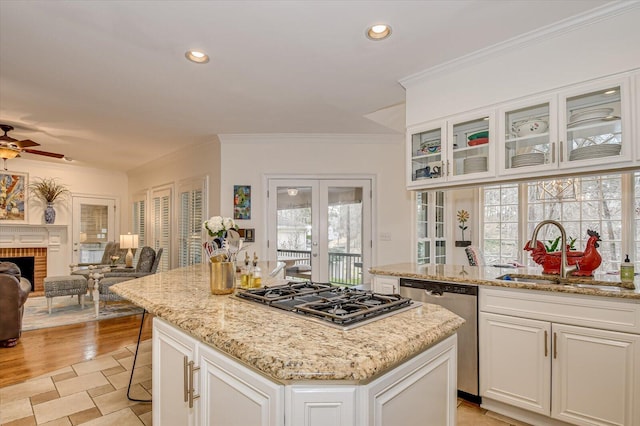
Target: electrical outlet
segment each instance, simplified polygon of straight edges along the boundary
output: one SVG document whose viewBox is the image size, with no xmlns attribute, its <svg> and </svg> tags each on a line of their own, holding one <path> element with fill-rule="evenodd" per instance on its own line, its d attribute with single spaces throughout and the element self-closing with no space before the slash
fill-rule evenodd
<svg viewBox="0 0 640 426">
<path fill-rule="evenodd" d="M 381 232 L 380 235 L 379 239 L 382 241 L 390 241 L 392 240 L 391 233 L 389 232 Z"/>
</svg>

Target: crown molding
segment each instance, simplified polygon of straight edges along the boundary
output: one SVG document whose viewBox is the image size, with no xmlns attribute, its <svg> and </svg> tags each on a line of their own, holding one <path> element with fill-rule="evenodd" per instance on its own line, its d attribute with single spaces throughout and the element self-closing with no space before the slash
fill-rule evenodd
<svg viewBox="0 0 640 426">
<path fill-rule="evenodd" d="M 524 47 L 538 42 L 542 40 L 552 38 L 588 25 L 617 16 L 633 9 L 640 7 L 640 0 L 624 0 L 611 3 L 540 28 L 482 49 L 435 66 L 411 75 L 399 80 L 399 82 L 404 88 L 426 77 L 441 74 L 468 64 L 517 47 Z"/>
<path fill-rule="evenodd" d="M 254 143 L 308 143 L 331 144 L 341 144 L 345 143 L 356 144 L 396 144 L 400 142 L 404 142 L 404 134 L 300 134 L 289 133 L 277 134 L 273 134 L 218 134 L 221 144 L 233 143 L 234 144 L 245 143 L 249 144 Z"/>
</svg>

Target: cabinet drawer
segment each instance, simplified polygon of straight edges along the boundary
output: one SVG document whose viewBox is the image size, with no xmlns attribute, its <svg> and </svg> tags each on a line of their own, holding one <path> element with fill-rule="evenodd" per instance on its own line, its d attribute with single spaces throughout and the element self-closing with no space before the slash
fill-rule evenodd
<svg viewBox="0 0 640 426">
<path fill-rule="evenodd" d="M 606 298 L 560 294 L 552 294 L 548 292 L 508 289 L 496 289 L 480 287 L 479 292 L 479 307 L 481 311 L 575 325 L 585 326 L 615 331 L 621 331 L 640 334 L 640 304 L 636 302 Z"/>
</svg>

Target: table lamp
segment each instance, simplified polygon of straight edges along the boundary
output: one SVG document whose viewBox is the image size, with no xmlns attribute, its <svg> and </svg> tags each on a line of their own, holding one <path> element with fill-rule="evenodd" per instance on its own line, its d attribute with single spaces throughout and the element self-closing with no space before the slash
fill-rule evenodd
<svg viewBox="0 0 640 426">
<path fill-rule="evenodd" d="M 125 235 L 120 235 L 120 249 L 129 249 L 125 257 L 125 266 L 128 268 L 133 268 L 133 257 L 132 248 L 138 248 L 139 240 L 139 235 L 129 233 Z"/>
</svg>

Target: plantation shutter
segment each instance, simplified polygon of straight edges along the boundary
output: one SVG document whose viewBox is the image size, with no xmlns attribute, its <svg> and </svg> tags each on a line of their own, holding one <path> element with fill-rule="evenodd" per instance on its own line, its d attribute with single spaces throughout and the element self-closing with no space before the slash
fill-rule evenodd
<svg viewBox="0 0 640 426">
<path fill-rule="evenodd" d="M 154 239 L 153 243 L 146 244 L 158 251 L 161 247 L 163 251 L 160 264 L 158 268 L 158 272 L 163 271 L 168 271 L 171 267 L 171 202 L 171 188 L 154 190 L 152 197 L 152 203 L 153 233 Z"/>
<path fill-rule="evenodd" d="M 178 189 L 179 195 L 178 242 L 179 246 L 178 261 L 180 267 L 194 264 L 202 262 L 202 246 L 203 238 L 202 225 L 204 218 L 204 211 L 205 205 L 204 201 L 205 183 L 204 179 L 182 182 Z"/>
</svg>

